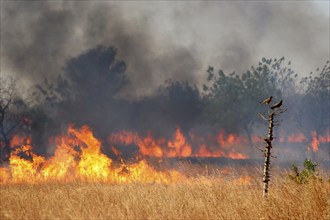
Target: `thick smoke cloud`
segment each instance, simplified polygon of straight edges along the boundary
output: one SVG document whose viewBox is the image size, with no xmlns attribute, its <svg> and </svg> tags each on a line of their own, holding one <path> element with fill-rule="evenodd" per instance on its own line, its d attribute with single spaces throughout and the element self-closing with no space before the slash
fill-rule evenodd
<svg viewBox="0 0 330 220">
<path fill-rule="evenodd" d="M 72 123 L 78 126 L 86 124 L 92 127 L 95 133 L 105 144 L 109 134 L 125 129 L 135 131 L 144 136 L 151 130 L 156 137 L 171 138 L 178 126 L 189 140 L 191 132 L 206 137 L 210 132 L 214 135 L 221 129 L 236 133 L 256 132 L 257 125 L 244 128 L 244 121 L 255 118 L 259 101 L 266 95 L 259 91 L 256 96 L 248 95 L 243 99 L 252 101 L 244 111 L 244 103 L 240 100 L 230 107 L 231 99 L 229 104 L 215 99 L 216 107 L 212 108 L 212 101 L 201 95 L 201 89 L 207 78 L 206 70 L 210 64 L 215 70 L 223 69 L 226 74 L 235 71 L 241 74 L 260 61 L 262 57 L 278 58 L 283 56 L 294 63 L 289 67 L 302 76 L 317 67 L 322 66 L 329 57 L 329 23 L 327 15 L 319 14 L 316 10 L 314 2 L 206 2 L 170 2 L 50 1 L 1 1 L 1 74 L 16 74 L 20 85 L 30 86 L 37 84 L 46 101 L 30 108 L 32 120 L 31 133 L 36 146 L 44 146 L 50 137 L 65 131 L 68 124 Z M 285 97 L 285 102 L 290 110 L 301 109 L 298 98 L 303 98 L 303 94 L 292 93 L 294 97 Z M 298 127 L 294 122 L 294 116 L 301 115 L 291 111 L 284 120 L 292 120 L 282 127 L 288 131 Z M 302 112 L 308 120 L 301 127 L 310 127 L 316 123 L 309 112 Z M 41 154 L 53 154 L 53 148 L 38 148 Z M 219 95 L 231 97 L 229 93 L 237 90 L 235 86 Z M 308 98 L 305 102 L 314 113 L 316 104 L 310 105 L 311 101 Z M 47 92 L 53 92 L 59 95 L 58 99 Z M 323 113 L 314 115 L 323 120 Z M 212 114 L 224 116 L 213 118 Z M 205 111 L 211 106 L 211 112 Z M 319 109 L 323 111 L 322 103 Z M 253 87 L 252 92 L 257 90 Z"/>
<path fill-rule="evenodd" d="M 160 46 L 155 41 L 152 31 L 147 22 L 147 18 L 140 18 L 136 21 L 130 20 L 125 20 L 125 16 L 116 5 L 108 3 L 91 3 L 81 2 L 67 3 L 56 2 L 38 3 L 23 2 L 9 3 L 5 2 L 3 11 L 2 24 L 4 32 L 2 36 L 2 40 L 4 58 L 2 62 L 6 68 L 16 73 L 27 82 L 40 82 L 44 77 L 55 79 L 57 75 L 61 74 L 67 60 L 99 44 L 115 46 L 120 52 L 120 58 L 124 59 L 129 65 L 128 74 L 133 84 L 122 93 L 129 95 L 148 93 L 174 73 L 177 78 L 194 80 L 194 72 L 199 69 L 198 64 L 193 52 L 184 47 L 168 48 L 168 43 Z M 19 16 L 9 19 L 14 12 Z"/>
<path fill-rule="evenodd" d="M 122 94 L 127 97 L 133 97 L 150 94 L 167 79 L 186 80 L 193 84 L 200 85 L 204 83 L 206 66 L 213 65 L 228 71 L 244 71 L 263 57 L 279 57 L 284 55 L 288 60 L 293 59 L 295 69 L 304 74 L 323 64 L 329 56 L 329 20 L 325 15 L 317 13 L 314 2 L 211 2 L 111 2 L 49 1 L 45 2 L 35 1 L 3 1 L 1 5 L 1 61 L 2 73 L 18 74 L 21 82 L 28 84 L 40 83 L 45 76 L 51 81 L 62 73 L 68 59 L 75 57 L 85 51 L 98 45 L 113 46 L 118 49 L 118 58 L 128 64 L 126 73 L 132 83 L 122 90 Z"/>
</svg>

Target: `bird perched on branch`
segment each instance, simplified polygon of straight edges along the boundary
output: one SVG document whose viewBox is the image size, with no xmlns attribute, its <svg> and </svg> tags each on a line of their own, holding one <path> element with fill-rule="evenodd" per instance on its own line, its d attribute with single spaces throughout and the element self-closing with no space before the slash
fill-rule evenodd
<svg viewBox="0 0 330 220">
<path fill-rule="evenodd" d="M 276 108 L 278 108 L 282 106 L 283 99 L 282 101 L 281 99 L 281 101 L 277 103 L 272 106 L 271 107 L 272 111 L 273 110 Z"/>
<path fill-rule="evenodd" d="M 272 100 L 272 96 L 270 96 L 270 97 L 260 102 L 260 104 L 265 104 L 269 105 Z"/>
</svg>

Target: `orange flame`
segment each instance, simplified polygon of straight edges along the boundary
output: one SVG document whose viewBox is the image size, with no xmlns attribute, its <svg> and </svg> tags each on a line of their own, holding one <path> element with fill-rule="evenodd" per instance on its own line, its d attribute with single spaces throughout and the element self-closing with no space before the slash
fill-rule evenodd
<svg viewBox="0 0 330 220">
<path fill-rule="evenodd" d="M 46 159 L 33 153 L 30 138 L 14 137 L 11 144 L 13 148 L 10 158 L 9 168 L 0 168 L 0 182 L 33 182 L 56 181 L 72 181 L 76 180 L 85 181 L 120 182 L 171 182 L 183 177 L 178 172 L 174 171 L 163 172 L 154 170 L 145 160 L 135 164 L 129 165 L 122 164 L 120 168 L 115 168 L 112 163 L 112 160 L 101 152 L 101 142 L 95 138 L 89 127 L 85 126 L 79 129 L 74 129 L 71 125 L 66 134 L 60 137 L 56 138 L 57 147 L 53 157 Z"/>
<path fill-rule="evenodd" d="M 192 151 L 191 147 L 186 141 L 186 139 L 182 133 L 178 127 L 174 135 L 173 141 L 169 141 L 168 144 L 169 149 L 168 156 L 171 157 L 187 157 L 191 156 Z"/>
<path fill-rule="evenodd" d="M 324 136 L 320 135 L 318 137 L 318 141 L 321 143 L 330 143 L 330 132 L 328 132 L 327 135 Z"/>
<path fill-rule="evenodd" d="M 330 134 L 328 131 L 327 134 L 323 136 L 321 135 L 317 135 L 316 131 L 312 131 L 311 133 L 311 137 L 312 139 L 307 149 L 315 152 L 318 151 L 320 143 L 330 143 Z M 289 135 L 286 140 L 286 142 L 291 143 L 305 143 L 309 140 L 308 139 L 303 133 L 295 133 L 290 135 Z M 283 142 L 285 142 L 284 140 Z"/>
<path fill-rule="evenodd" d="M 245 159 L 249 156 L 236 152 L 235 148 L 240 145 L 247 143 L 247 140 L 239 136 L 232 134 L 226 135 L 225 131 L 220 131 L 216 138 L 208 137 L 216 144 L 212 145 L 206 145 L 210 141 L 192 134 L 190 134 L 191 141 L 200 144 L 194 149 L 182 132 L 179 128 L 177 128 L 171 140 L 166 140 L 163 138 L 155 139 L 150 131 L 146 137 L 141 137 L 136 133 L 125 131 L 110 135 L 108 139 L 111 145 L 128 145 L 135 144 L 139 149 L 139 151 L 143 156 L 160 157 L 226 157 L 234 159 Z"/>
<path fill-rule="evenodd" d="M 248 146 L 249 144 L 247 137 L 231 133 L 227 134 L 223 129 L 214 137 L 210 135 L 203 137 L 198 136 L 189 132 L 190 142 L 187 139 L 179 128 L 177 128 L 172 139 L 168 140 L 161 138 L 158 139 L 154 138 L 151 131 L 144 137 L 142 137 L 135 133 L 127 131 L 123 131 L 109 136 L 109 143 L 112 145 L 134 145 L 138 147 L 142 156 L 161 157 L 224 157 L 234 159 L 245 159 L 250 158 L 242 152 L 239 152 L 240 147 Z M 279 143 L 306 143 L 308 139 L 304 135 L 303 133 L 295 133 L 287 135 L 282 131 L 279 138 Z M 317 151 L 320 143 L 330 143 L 330 135 L 322 136 L 318 134 L 317 138 L 315 132 L 312 132 L 313 141 L 310 144 L 312 151 Z M 252 136 L 252 143 L 260 143 L 264 140 L 257 136 Z"/>
<path fill-rule="evenodd" d="M 138 139 L 136 144 L 137 144 L 140 150 L 140 151 L 143 155 L 150 156 L 161 157 L 163 156 L 163 152 L 159 145 L 163 144 L 165 142 L 164 139 L 155 140 L 152 135 L 150 131 L 147 136 L 147 137 Z"/>
<path fill-rule="evenodd" d="M 315 152 L 319 150 L 318 149 L 320 142 L 318 139 L 315 131 L 314 131 L 310 134 L 312 134 L 312 142 L 310 144 L 311 150 Z"/>
<path fill-rule="evenodd" d="M 304 133 L 296 133 L 289 135 L 287 138 L 287 142 L 292 143 L 301 143 L 307 141 L 307 138 L 302 134 Z"/>
<path fill-rule="evenodd" d="M 111 148 L 115 155 L 117 156 L 121 156 L 121 152 L 113 146 Z"/>
<path fill-rule="evenodd" d="M 144 160 L 137 163 L 129 164 L 125 164 L 121 158 L 121 163 L 119 166 L 114 164 L 112 160 L 101 152 L 102 144 L 93 134 L 90 128 L 86 126 L 76 129 L 71 126 L 69 126 L 66 134 L 55 138 L 56 149 L 53 156 L 48 158 L 35 154 L 31 145 L 31 138 L 20 135 L 15 135 L 11 140 L 10 145 L 12 149 L 10 157 L 9 167 L 0 167 L 0 182 L 34 182 L 57 181 L 96 181 L 116 183 L 117 182 L 172 182 L 184 178 L 181 174 L 175 171 L 168 171 L 164 172 L 158 171 L 153 168 Z M 235 159 L 246 159 L 248 156 L 238 151 L 238 146 L 247 146 L 248 142 L 246 137 L 230 133 L 229 134 L 222 130 L 215 136 L 209 135 L 203 137 L 190 133 L 186 136 L 178 127 L 170 139 L 160 138 L 154 138 L 150 130 L 145 137 L 139 136 L 136 132 L 124 131 L 110 135 L 108 140 L 111 145 L 112 150 L 117 157 L 121 157 L 121 153 L 117 146 L 120 145 L 134 145 L 138 147 L 140 155 L 160 158 L 167 157 L 225 157 Z M 330 143 L 330 134 L 322 136 L 313 131 L 311 134 L 312 140 L 310 144 L 309 150 L 318 151 L 320 143 Z M 297 143 L 303 143 L 308 140 L 302 133 L 295 133 L 287 136 L 282 135 L 280 142 Z M 244 178 L 236 181 L 243 185 L 249 182 L 248 178 Z M 253 141 L 260 141 L 260 138 L 252 137 Z"/>
</svg>

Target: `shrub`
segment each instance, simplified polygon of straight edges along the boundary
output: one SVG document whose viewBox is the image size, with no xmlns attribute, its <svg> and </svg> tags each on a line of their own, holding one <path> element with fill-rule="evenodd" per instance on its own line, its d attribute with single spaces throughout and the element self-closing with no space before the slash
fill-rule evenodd
<svg viewBox="0 0 330 220">
<path fill-rule="evenodd" d="M 317 179 L 320 180 L 322 179 L 318 177 L 318 172 L 316 168 L 317 167 L 317 163 L 312 161 L 308 159 L 305 159 L 304 164 L 304 169 L 301 171 L 300 172 L 297 166 L 293 164 L 292 167 L 293 174 L 288 174 L 289 178 L 296 182 L 300 184 L 304 184 L 310 182 L 308 181 Z"/>
</svg>

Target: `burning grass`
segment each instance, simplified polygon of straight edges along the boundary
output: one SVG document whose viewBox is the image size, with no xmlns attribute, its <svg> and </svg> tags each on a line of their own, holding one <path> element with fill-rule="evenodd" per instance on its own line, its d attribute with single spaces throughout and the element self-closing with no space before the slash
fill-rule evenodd
<svg viewBox="0 0 330 220">
<path fill-rule="evenodd" d="M 247 173 L 233 174 L 230 169 L 213 170 L 209 175 L 205 174 L 194 177 L 190 177 L 183 181 L 175 183 L 125 183 L 115 184 L 76 182 L 67 183 L 51 182 L 34 184 L 28 183 L 13 183 L 0 185 L 1 192 L 0 219 L 330 219 L 330 182 L 313 181 L 306 184 L 298 184 L 283 176 L 278 175 L 271 180 L 269 199 L 263 200 L 260 178 L 255 174 Z"/>
<path fill-rule="evenodd" d="M 289 179 L 284 171 L 276 171 L 270 183 L 270 194 L 267 200 L 263 199 L 262 194 L 261 170 L 246 169 L 241 167 L 218 167 L 214 165 L 186 163 L 177 162 L 169 166 L 162 164 L 158 168 L 146 160 L 142 160 L 127 164 L 122 161 L 118 164 L 101 152 L 101 142 L 95 138 L 88 126 L 77 129 L 70 127 L 67 134 L 58 138 L 56 151 L 52 157 L 48 158 L 33 153 L 29 137 L 22 140 L 18 137 L 12 141 L 13 147 L 9 163 L 0 168 L 0 219 L 330 219 L 330 182 L 316 179 L 305 184 L 299 184 Z M 176 138 L 174 143 L 182 143 L 174 146 L 186 146 L 184 138 Z M 176 149 L 187 149 L 180 147 L 172 147 Z"/>
</svg>

